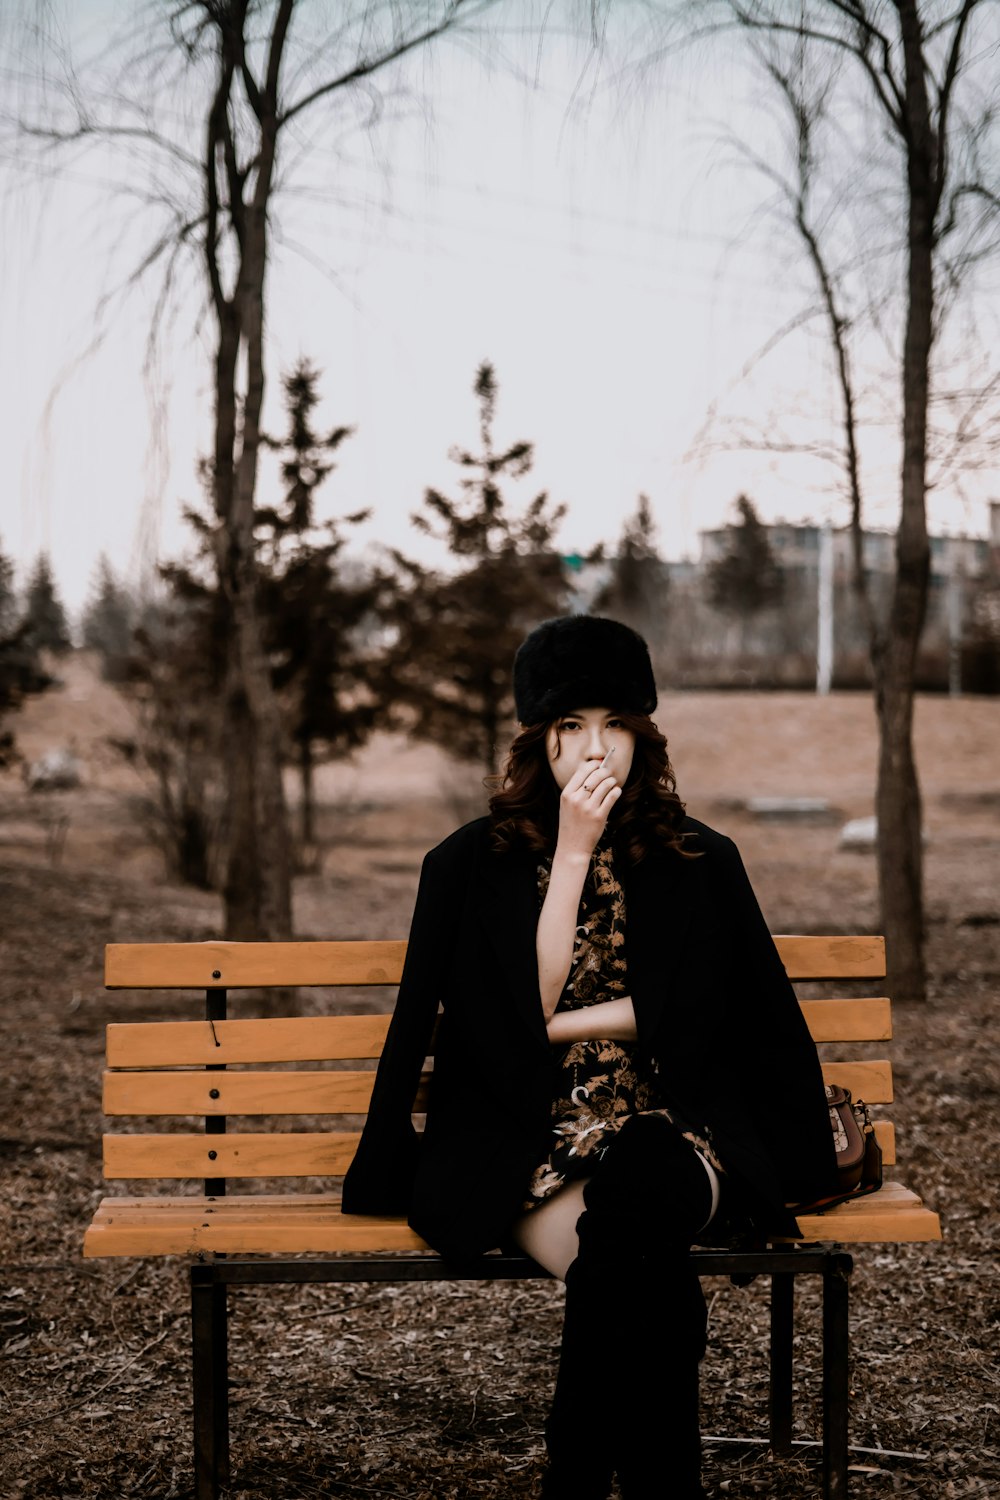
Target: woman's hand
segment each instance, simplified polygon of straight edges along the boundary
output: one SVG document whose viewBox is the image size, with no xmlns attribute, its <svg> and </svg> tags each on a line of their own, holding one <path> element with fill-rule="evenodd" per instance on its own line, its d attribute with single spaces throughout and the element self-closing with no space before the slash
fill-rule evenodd
<svg viewBox="0 0 1000 1500">
<path fill-rule="evenodd" d="M 580 765 L 562 790 L 559 803 L 559 821 L 556 854 L 583 856 L 588 861 L 605 827 L 608 816 L 621 794 L 621 788 L 610 771 L 602 769 L 603 763 L 591 760 Z"/>
<path fill-rule="evenodd" d="M 625 996 L 578 1009 L 555 1012 L 548 1021 L 546 1028 L 549 1041 L 554 1045 L 566 1046 L 579 1041 L 602 1040 L 635 1041 L 638 1035 L 632 998 Z"/>
<path fill-rule="evenodd" d="M 613 777 L 596 758 L 583 762 L 568 780 L 560 795 L 559 827 L 547 891 L 539 918 L 536 939 L 540 994 L 546 1024 L 552 1018 L 570 970 L 580 899 L 593 851 L 622 790 Z"/>
<path fill-rule="evenodd" d="M 612 775 L 602 769 L 603 762 L 593 759 L 582 763 L 572 775 L 560 795 L 559 827 L 547 891 L 539 918 L 536 939 L 540 994 L 546 1024 L 552 1018 L 570 970 L 580 900 L 592 853 L 621 790 Z"/>
</svg>

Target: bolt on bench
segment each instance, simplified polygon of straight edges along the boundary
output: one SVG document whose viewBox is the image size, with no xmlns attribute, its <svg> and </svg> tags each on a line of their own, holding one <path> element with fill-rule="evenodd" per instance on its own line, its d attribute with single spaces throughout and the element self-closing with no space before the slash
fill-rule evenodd
<svg viewBox="0 0 1000 1500">
<path fill-rule="evenodd" d="M 519 1279 L 546 1275 L 529 1257 L 499 1253 L 464 1264 L 443 1261 L 399 1218 L 343 1216 L 337 1192 L 296 1192 L 295 1179 L 343 1176 L 360 1136 L 356 1130 L 230 1130 L 228 1118 L 363 1115 L 370 1098 L 373 1070 L 299 1066 L 377 1060 L 389 1025 L 385 1014 L 227 1020 L 227 995 L 236 989 L 397 985 L 407 945 L 401 941 L 263 943 L 117 944 L 106 947 L 106 986 L 113 989 L 205 990 L 205 1020 L 109 1024 L 103 1110 L 112 1117 L 203 1117 L 200 1132 L 108 1134 L 104 1138 L 104 1175 L 111 1179 L 204 1179 L 204 1195 L 107 1197 L 84 1235 L 85 1257 L 190 1255 L 196 1500 L 214 1500 L 229 1481 L 227 1293 L 230 1286 L 307 1282 Z M 695 1250 L 691 1254 L 699 1275 L 763 1274 L 771 1277 L 770 1442 L 776 1454 L 791 1450 L 793 1297 L 796 1276 L 818 1276 L 822 1283 L 823 1500 L 847 1497 L 848 1287 L 853 1262 L 843 1245 L 940 1240 L 940 1219 L 909 1189 L 888 1180 L 879 1192 L 826 1212 L 799 1216 L 801 1241 L 775 1243 L 764 1251 Z M 885 972 L 882 938 L 778 936 L 776 941 L 790 979 L 879 979 Z M 801 1001 L 813 1038 L 819 1043 L 879 1043 L 891 1037 L 890 1001 L 883 997 Z M 874 1106 L 893 1101 L 891 1064 L 880 1057 L 861 1062 L 824 1062 L 824 1077 Z M 288 1179 L 281 1193 L 227 1193 L 233 1179 Z M 896 1163 L 894 1126 L 880 1117 L 875 1126 L 886 1167 Z M 420 1112 L 429 1075 L 425 1073 L 413 1108 Z"/>
</svg>

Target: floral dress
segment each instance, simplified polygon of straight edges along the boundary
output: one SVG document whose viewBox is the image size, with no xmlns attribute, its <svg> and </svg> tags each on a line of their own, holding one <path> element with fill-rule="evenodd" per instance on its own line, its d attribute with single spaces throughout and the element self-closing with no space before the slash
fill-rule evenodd
<svg viewBox="0 0 1000 1500">
<path fill-rule="evenodd" d="M 552 1107 L 552 1132 L 548 1156 L 530 1176 L 524 1210 L 540 1205 L 568 1182 L 592 1175 L 619 1130 L 630 1117 L 648 1112 L 669 1118 L 720 1173 L 723 1169 L 707 1141 L 674 1116 L 660 1096 L 655 1068 L 639 1070 L 635 1044 L 611 1040 L 585 1040 L 566 1046 L 560 1059 Z M 612 844 L 602 841 L 595 850 L 582 894 L 569 977 L 556 1010 L 574 1010 L 628 995 L 625 929 L 625 895 L 615 874 Z M 544 901 L 550 874 L 550 860 L 538 868 L 539 901 Z"/>
</svg>

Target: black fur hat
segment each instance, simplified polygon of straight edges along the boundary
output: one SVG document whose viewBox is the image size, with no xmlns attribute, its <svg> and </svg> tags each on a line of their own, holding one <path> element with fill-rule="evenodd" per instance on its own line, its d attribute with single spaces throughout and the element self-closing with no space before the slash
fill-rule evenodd
<svg viewBox="0 0 1000 1500">
<path fill-rule="evenodd" d="M 604 707 L 649 714 L 656 708 L 657 695 L 648 649 L 642 637 L 629 627 L 613 619 L 586 615 L 573 615 L 546 620 L 528 635 L 515 654 L 513 684 L 518 721 L 525 726 L 546 723 L 571 710 L 592 707 Z"/>
</svg>

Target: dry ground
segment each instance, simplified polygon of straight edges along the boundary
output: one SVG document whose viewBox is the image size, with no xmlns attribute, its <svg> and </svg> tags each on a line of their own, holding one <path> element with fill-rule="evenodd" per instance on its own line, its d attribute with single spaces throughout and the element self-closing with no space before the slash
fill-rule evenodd
<svg viewBox="0 0 1000 1500">
<path fill-rule="evenodd" d="M 67 664 L 65 689 L 29 705 L 17 728 L 29 755 L 74 738 L 88 771 L 84 793 L 27 800 L 13 776 L 0 781 L 0 1064 L 4 1104 L 0 1330 L 6 1344 L 0 1391 L 1 1500 L 178 1500 L 191 1494 L 186 1306 L 180 1262 L 81 1262 L 80 1234 L 100 1195 L 100 1073 L 105 1023 L 152 1013 L 156 997 L 104 993 L 99 971 L 106 940 L 202 938 L 218 930 L 216 898 L 169 885 L 137 827 L 135 779 L 106 747 L 105 735 L 128 730 L 126 711 L 78 657 Z M 946 1240 L 938 1246 L 860 1248 L 853 1280 L 853 1494 L 862 1499 L 1000 1497 L 997 1421 L 997 995 L 1000 988 L 1000 703 L 941 699 L 919 703 L 918 750 L 925 793 L 932 997 L 925 1007 L 900 1007 L 894 1052 L 902 1175 L 944 1214 Z M 558 1338 L 559 1288 L 544 1284 L 253 1290 L 237 1296 L 233 1333 L 234 1496 L 244 1500 L 308 1500 L 316 1496 L 529 1497 L 541 1471 L 541 1428 Z M 692 811 L 737 837 L 775 930 L 871 930 L 875 924 L 872 858 L 837 850 L 837 823 L 795 826 L 754 822 L 735 801 L 772 792 L 826 797 L 844 817 L 870 812 L 875 739 L 866 698 L 688 694 L 663 705 L 682 791 Z M 380 740 L 352 767 L 331 768 L 323 777 L 323 862 L 295 891 L 299 934 L 315 936 L 403 934 L 422 851 L 463 815 L 475 787 L 433 752 Z M 706 1478 L 714 1496 L 814 1497 L 818 1491 L 814 1447 L 778 1464 L 758 1445 L 733 1441 L 761 1434 L 764 1420 L 766 1289 L 710 1281 L 711 1349 L 705 1367 Z M 817 1308 L 800 1293 L 798 1438 L 817 1438 Z M 54 833 L 68 815 L 64 849 L 53 863 Z M 193 999 L 168 1001 L 174 1014 L 197 1013 Z"/>
</svg>

